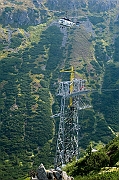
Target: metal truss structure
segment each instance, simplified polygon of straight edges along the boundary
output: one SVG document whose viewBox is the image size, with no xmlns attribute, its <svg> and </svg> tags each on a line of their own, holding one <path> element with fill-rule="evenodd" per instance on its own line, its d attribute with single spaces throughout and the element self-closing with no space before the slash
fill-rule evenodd
<svg viewBox="0 0 119 180">
<path fill-rule="evenodd" d="M 85 80 L 81 79 L 74 79 L 74 77 L 72 76 L 73 78 L 70 78 L 70 81 L 68 81 L 60 82 L 59 86 L 59 90 L 58 95 L 61 96 L 61 106 L 60 113 L 58 114 L 60 117 L 59 128 L 57 140 L 56 152 L 55 163 L 55 167 L 60 166 L 62 166 L 67 163 L 71 161 L 74 157 L 77 159 L 78 159 L 79 153 L 79 145 L 78 147 L 79 141 L 79 128 L 80 130 L 78 119 L 78 112 L 80 109 L 87 108 L 81 106 L 81 96 L 89 92 L 90 90 L 85 89 Z"/>
</svg>

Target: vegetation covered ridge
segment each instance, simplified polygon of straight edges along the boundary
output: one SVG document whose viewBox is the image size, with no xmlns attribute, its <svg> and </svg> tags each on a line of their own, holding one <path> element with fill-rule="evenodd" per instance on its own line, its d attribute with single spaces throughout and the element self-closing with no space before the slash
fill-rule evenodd
<svg viewBox="0 0 119 180">
<path fill-rule="evenodd" d="M 92 152 L 92 151 L 91 147 L 88 147 L 87 152 L 87 153 L 84 157 L 70 163 L 65 166 L 64 169 L 68 174 L 76 178 L 74 179 L 77 180 L 104 180 L 102 179 L 109 180 L 115 180 L 119 179 L 119 137 L 117 137 L 111 141 L 103 148 L 96 152 Z"/>
</svg>

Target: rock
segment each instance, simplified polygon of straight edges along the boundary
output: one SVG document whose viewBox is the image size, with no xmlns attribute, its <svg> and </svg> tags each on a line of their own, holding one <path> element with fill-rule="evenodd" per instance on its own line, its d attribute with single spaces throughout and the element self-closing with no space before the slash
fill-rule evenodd
<svg viewBox="0 0 119 180">
<path fill-rule="evenodd" d="M 62 172 L 61 168 L 59 167 L 57 167 L 56 170 L 57 171 L 61 174 Z"/>
<path fill-rule="evenodd" d="M 68 174 L 64 171 L 63 170 L 62 175 L 63 180 L 74 180 L 74 178 L 67 175 Z"/>
<path fill-rule="evenodd" d="M 41 2 L 38 0 L 33 0 L 33 4 L 34 4 L 36 8 L 41 8 Z"/>
<path fill-rule="evenodd" d="M 62 178 L 62 174 L 61 174 L 57 171 L 54 170 L 53 172 L 53 176 L 57 179 L 55 180 L 64 180 Z"/>
<path fill-rule="evenodd" d="M 33 172 L 35 171 L 31 171 L 31 180 L 74 180 L 74 178 L 69 176 L 68 176 L 66 172 L 61 170 L 61 168 L 57 167 L 56 170 L 52 169 L 50 170 L 46 170 L 43 164 L 41 163 L 36 173 Z"/>
<path fill-rule="evenodd" d="M 102 12 L 107 11 L 115 7 L 118 2 L 117 1 L 117 0 L 110 1 L 110 0 L 105 1 L 103 0 L 98 1 L 100 0 L 90 0 L 88 3 L 89 9 L 94 12 Z"/>
<path fill-rule="evenodd" d="M 37 176 L 38 180 L 48 180 L 46 170 L 43 164 L 41 163 L 37 171 Z"/>
<path fill-rule="evenodd" d="M 10 25 L 14 27 L 26 26 L 33 25 L 37 25 L 41 23 L 41 17 L 40 12 L 38 9 L 37 11 L 34 9 L 29 8 L 25 9 L 20 9 L 10 8 L 11 7 L 3 9 L 1 13 L 0 14 L 0 21 L 3 25 L 8 26 L 6 25 Z"/>
<path fill-rule="evenodd" d="M 48 180 L 54 180 L 53 172 L 50 170 L 46 170 Z"/>
<path fill-rule="evenodd" d="M 63 178 L 65 180 L 69 180 L 66 172 L 64 171 L 62 172 Z"/>
</svg>

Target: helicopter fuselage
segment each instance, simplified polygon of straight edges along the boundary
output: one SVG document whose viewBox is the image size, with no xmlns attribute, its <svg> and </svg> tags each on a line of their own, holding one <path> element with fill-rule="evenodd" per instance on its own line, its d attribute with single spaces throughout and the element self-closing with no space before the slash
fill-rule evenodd
<svg viewBox="0 0 119 180">
<path fill-rule="evenodd" d="M 69 19 L 67 18 L 62 18 L 59 20 L 59 24 L 62 26 L 64 26 L 71 27 L 75 25 L 76 24 Z"/>
</svg>

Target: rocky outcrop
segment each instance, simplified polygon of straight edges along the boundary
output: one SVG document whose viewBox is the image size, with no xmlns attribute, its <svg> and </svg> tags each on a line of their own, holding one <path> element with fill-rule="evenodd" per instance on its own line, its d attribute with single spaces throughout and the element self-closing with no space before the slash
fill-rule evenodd
<svg viewBox="0 0 119 180">
<path fill-rule="evenodd" d="M 105 0 L 107 1 L 101 0 L 89 0 L 88 5 L 88 6 L 90 10 L 90 11 L 95 12 L 99 12 L 97 13 L 107 11 L 115 7 L 116 7 L 116 6 L 118 2 L 118 0 Z"/>
<path fill-rule="evenodd" d="M 38 10 L 29 8 L 25 9 L 16 9 L 12 7 L 6 7 L 6 8 L 2 10 L 0 17 L 0 23 L 4 25 L 5 26 L 10 25 L 14 27 L 26 26 L 31 25 L 36 25 L 40 24 L 41 20 L 40 11 Z"/>
<path fill-rule="evenodd" d="M 108 11 L 110 9 L 114 8 L 119 2 L 118 0 L 105 0 L 107 1 L 101 0 L 87 0 L 89 1 L 83 0 L 73 0 L 75 1 L 67 0 L 68 1 L 57 0 L 53 1 L 55 0 L 47 0 L 47 4 L 49 9 L 58 10 L 64 11 L 72 9 L 74 9 L 75 12 L 75 9 L 80 8 L 82 8 L 89 7 L 90 11 L 97 12 L 101 12 Z"/>
<path fill-rule="evenodd" d="M 68 10 L 73 9 L 75 10 L 75 6 L 76 8 L 85 7 L 86 5 L 86 1 L 84 0 L 75 0 L 73 1 L 69 0 L 65 1 L 61 0 L 54 0 L 56 1 L 52 0 L 47 0 L 47 5 L 49 9 L 58 10 L 64 11 Z"/>
<path fill-rule="evenodd" d="M 36 8 L 41 8 L 41 6 L 42 0 L 33 0 L 33 4 L 34 4 Z"/>
<path fill-rule="evenodd" d="M 31 180 L 74 180 L 74 178 L 69 176 L 68 176 L 66 172 L 61 170 L 60 168 L 55 169 L 57 170 L 52 169 L 50 170 L 46 170 L 43 164 L 39 164 L 41 165 L 38 167 L 36 174 L 35 172 L 31 172 Z"/>
<path fill-rule="evenodd" d="M 38 168 L 37 172 L 37 176 L 38 180 L 48 180 L 47 175 L 47 173 L 45 168 L 42 163 Z"/>
</svg>

